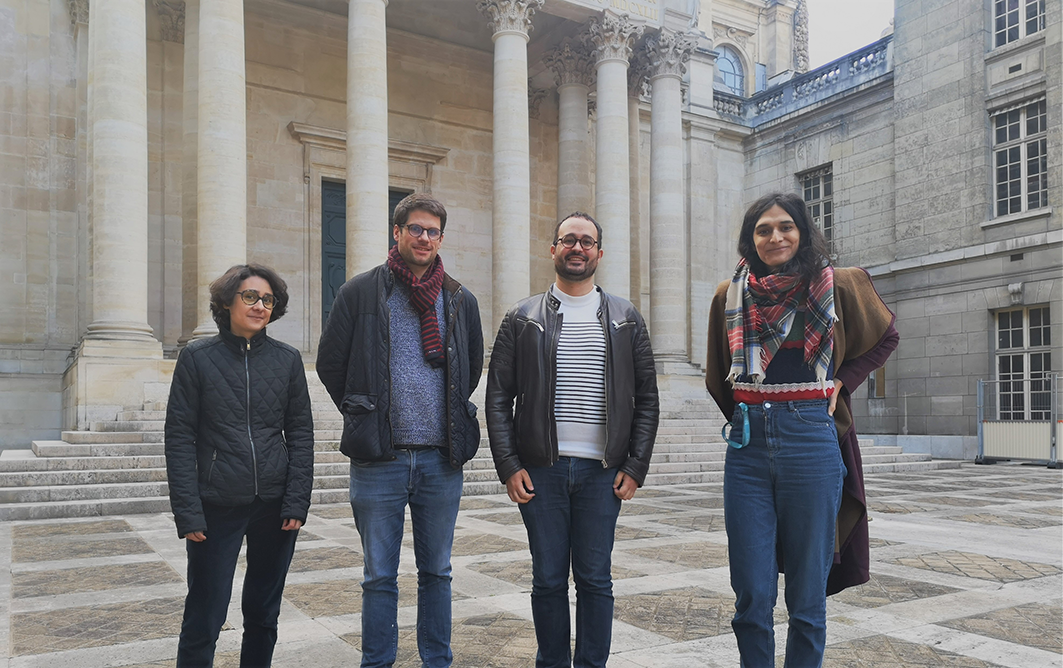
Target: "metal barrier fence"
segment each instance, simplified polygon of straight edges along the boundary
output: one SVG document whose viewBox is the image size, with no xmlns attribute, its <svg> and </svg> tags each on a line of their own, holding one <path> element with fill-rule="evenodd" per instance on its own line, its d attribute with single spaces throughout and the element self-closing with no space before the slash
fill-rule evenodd
<svg viewBox="0 0 1063 668">
<path fill-rule="evenodd" d="M 999 459 L 1022 459 L 1046 461 L 1050 468 L 1062 468 L 1057 456 L 1057 437 L 1063 429 L 1063 415 L 1061 379 L 1060 374 L 1046 373 L 1032 378 L 978 381 L 978 426 L 979 452 L 976 462 L 983 463 Z"/>
</svg>

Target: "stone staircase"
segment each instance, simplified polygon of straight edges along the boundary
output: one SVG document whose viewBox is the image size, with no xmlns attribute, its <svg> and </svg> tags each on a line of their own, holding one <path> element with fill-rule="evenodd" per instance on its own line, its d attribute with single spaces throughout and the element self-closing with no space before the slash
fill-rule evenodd
<svg viewBox="0 0 1063 668">
<path fill-rule="evenodd" d="M 0 453 L 0 520 L 94 516 L 169 511 L 163 444 L 164 403 L 148 403 L 140 410 L 120 412 L 115 420 L 92 423 L 90 431 L 64 431 L 60 441 L 34 441 L 28 450 L 6 450 Z M 719 435 L 724 422 L 697 376 L 660 376 L 662 418 L 646 486 L 722 482 L 726 447 Z M 348 501 L 348 459 L 338 451 L 342 421 L 312 369 L 307 372 L 315 418 L 315 481 L 312 499 L 313 504 L 340 503 Z M 929 455 L 903 454 L 900 447 L 875 447 L 872 440 L 860 440 L 865 473 L 956 468 L 961 462 L 931 461 Z M 481 416 L 483 438 L 477 455 L 465 466 L 464 495 L 504 494 L 505 489 L 496 477 Z M 479 406 L 483 405 L 484 382 L 472 399 Z"/>
</svg>

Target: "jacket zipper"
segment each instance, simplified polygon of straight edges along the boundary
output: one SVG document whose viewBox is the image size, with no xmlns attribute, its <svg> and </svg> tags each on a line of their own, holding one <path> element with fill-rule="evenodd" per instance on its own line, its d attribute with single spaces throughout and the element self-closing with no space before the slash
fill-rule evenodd
<svg viewBox="0 0 1063 668">
<path fill-rule="evenodd" d="M 213 472 L 214 470 L 217 457 L 217 452 L 216 448 L 213 452 L 211 460 L 211 465 L 208 474 L 208 483 L 210 483 L 212 479 Z"/>
<path fill-rule="evenodd" d="M 255 496 L 257 497 L 259 493 L 257 471 L 257 457 L 251 429 L 250 388 L 250 378 L 249 371 L 248 356 L 251 346 L 250 341 L 247 341 L 245 350 L 244 359 L 246 387 L 246 407 L 247 429 L 251 450 L 253 466 Z"/>
<path fill-rule="evenodd" d="M 450 339 L 454 330 L 458 300 L 461 294 L 461 288 L 458 289 L 450 301 L 446 322 L 447 327 L 446 336 L 447 340 L 444 344 L 446 351 L 444 352 L 445 388 L 446 399 L 445 406 L 445 422 L 447 426 L 449 458 L 453 464 L 456 460 L 454 455 L 453 434 L 453 423 L 450 411 L 453 400 L 451 386 L 451 360 L 450 349 L 451 343 Z"/>
<path fill-rule="evenodd" d="M 549 387 L 549 400 L 547 406 L 550 413 L 552 429 L 550 434 L 552 447 L 550 455 L 550 466 L 559 461 L 559 445 L 557 436 L 555 411 L 557 370 L 556 366 L 557 352 L 561 329 L 563 325 L 563 315 L 553 310 L 553 315 L 555 320 L 551 335 L 551 342 L 547 367 L 550 371 L 551 375 Z M 547 310 L 547 319 L 552 312 Z"/>
</svg>

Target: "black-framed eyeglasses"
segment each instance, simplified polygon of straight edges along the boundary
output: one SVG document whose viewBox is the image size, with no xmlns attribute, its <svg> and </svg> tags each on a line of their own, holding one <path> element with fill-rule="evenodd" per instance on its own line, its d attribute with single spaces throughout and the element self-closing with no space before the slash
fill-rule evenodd
<svg viewBox="0 0 1063 668">
<path fill-rule="evenodd" d="M 419 238 L 426 232 L 430 241 L 436 241 L 442 237 L 442 230 L 438 228 L 426 228 L 416 224 L 410 224 L 401 226 L 405 228 L 410 236 L 414 238 Z"/>
<path fill-rule="evenodd" d="M 260 295 L 258 291 L 254 289 L 247 289 L 237 293 L 241 300 L 245 305 L 252 306 L 261 300 L 264 308 L 268 310 L 272 310 L 276 303 L 276 297 L 272 294 L 268 293 Z"/>
<path fill-rule="evenodd" d="M 578 243 L 583 250 L 590 250 L 598 241 L 590 237 L 582 237 L 578 238 L 573 235 L 566 235 L 566 236 L 555 241 L 555 245 L 559 244 L 568 249 L 574 248 Z"/>
</svg>

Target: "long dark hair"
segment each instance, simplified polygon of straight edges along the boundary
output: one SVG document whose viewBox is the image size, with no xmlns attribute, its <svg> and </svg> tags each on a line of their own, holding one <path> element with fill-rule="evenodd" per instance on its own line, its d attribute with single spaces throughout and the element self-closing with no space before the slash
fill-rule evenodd
<svg viewBox="0 0 1063 668">
<path fill-rule="evenodd" d="M 776 192 L 761 197 L 750 206 L 745 213 L 740 231 L 737 251 L 750 264 L 750 269 L 756 276 L 764 276 L 772 272 L 761 260 L 756 250 L 754 239 L 754 230 L 758 221 L 768 210 L 777 205 L 789 214 L 799 230 L 800 238 L 798 252 L 778 272 L 783 273 L 800 275 L 806 282 L 816 277 L 824 266 L 831 264 L 828 244 L 821 231 L 811 223 L 805 202 L 797 194 Z"/>
<path fill-rule="evenodd" d="M 270 315 L 269 323 L 276 321 L 286 313 L 289 297 L 286 283 L 273 269 L 260 264 L 251 263 L 240 265 L 235 265 L 209 285 L 210 301 L 210 309 L 214 320 L 220 329 L 229 330 L 231 325 L 230 313 L 227 307 L 231 305 L 241 284 L 249 277 L 254 276 L 262 278 L 268 282 L 276 301 Z"/>
</svg>

